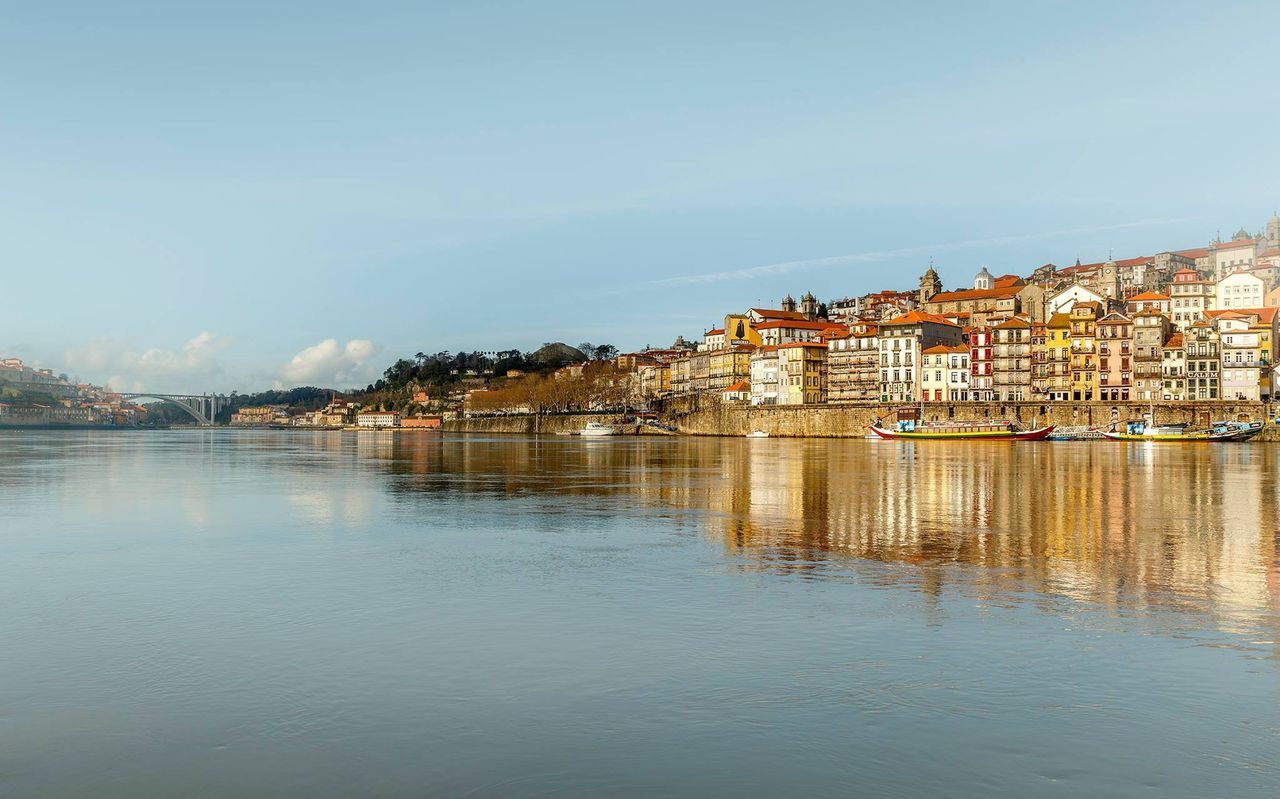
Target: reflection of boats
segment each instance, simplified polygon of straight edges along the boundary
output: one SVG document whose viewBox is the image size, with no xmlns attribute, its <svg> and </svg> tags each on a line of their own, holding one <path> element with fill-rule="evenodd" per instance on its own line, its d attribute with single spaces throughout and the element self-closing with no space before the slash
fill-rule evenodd
<svg viewBox="0 0 1280 799">
<path fill-rule="evenodd" d="M 760 430 L 756 430 L 752 432 L 745 435 L 746 438 L 768 438 L 770 435 L 766 432 Z"/>
<path fill-rule="evenodd" d="M 1010 421 L 971 421 L 919 422 L 907 419 L 898 421 L 892 429 L 881 427 L 878 419 L 869 429 L 883 439 L 949 439 L 953 440 L 970 439 L 995 440 L 1043 440 L 1055 430 L 1053 424 L 1025 431 Z"/>
<path fill-rule="evenodd" d="M 589 422 L 579 433 L 579 435 L 592 437 L 599 436 L 609 436 L 616 435 L 617 431 L 611 426 L 596 422 Z"/>
<path fill-rule="evenodd" d="M 1243 441 L 1259 434 L 1264 427 L 1261 423 L 1242 422 L 1238 423 L 1217 423 L 1206 429 L 1195 429 L 1186 423 L 1153 425 L 1140 421 L 1126 423 L 1124 431 L 1098 431 L 1107 439 L 1121 441 L 1186 442 L 1210 442 Z"/>
</svg>

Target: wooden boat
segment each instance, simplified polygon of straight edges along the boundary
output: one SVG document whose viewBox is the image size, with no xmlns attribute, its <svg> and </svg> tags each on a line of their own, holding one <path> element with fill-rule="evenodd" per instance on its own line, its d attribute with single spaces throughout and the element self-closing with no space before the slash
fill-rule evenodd
<svg viewBox="0 0 1280 799">
<path fill-rule="evenodd" d="M 1102 436 L 1109 440 L 1120 441 L 1159 442 L 1185 442 L 1189 443 L 1220 442 L 1238 440 L 1243 431 L 1222 423 L 1206 429 L 1194 429 L 1188 424 L 1147 425 L 1143 422 L 1129 422 L 1123 431 L 1111 431 L 1099 430 Z M 1256 432 L 1249 432 L 1248 438 L 1262 430 L 1260 425 Z"/>
<path fill-rule="evenodd" d="M 1235 422 L 1233 423 L 1226 423 L 1226 427 L 1235 431 L 1232 441 L 1246 441 L 1261 433 L 1265 426 L 1263 422 Z"/>
<path fill-rule="evenodd" d="M 881 427 L 879 420 L 869 428 L 875 435 L 885 439 L 997 440 L 1016 441 L 1031 441 L 1044 440 L 1054 431 L 1054 424 L 1024 431 L 1010 421 L 978 421 L 920 422 L 901 420 L 891 429 Z"/>
</svg>

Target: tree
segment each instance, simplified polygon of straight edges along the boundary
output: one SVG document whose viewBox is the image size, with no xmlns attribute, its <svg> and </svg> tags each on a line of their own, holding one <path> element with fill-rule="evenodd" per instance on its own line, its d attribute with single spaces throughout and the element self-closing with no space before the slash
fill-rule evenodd
<svg viewBox="0 0 1280 799">
<path fill-rule="evenodd" d="M 593 353 L 588 353 L 594 355 L 594 358 L 601 361 L 612 360 L 618 356 L 618 350 L 615 346 L 608 344 L 595 346 Z"/>
</svg>

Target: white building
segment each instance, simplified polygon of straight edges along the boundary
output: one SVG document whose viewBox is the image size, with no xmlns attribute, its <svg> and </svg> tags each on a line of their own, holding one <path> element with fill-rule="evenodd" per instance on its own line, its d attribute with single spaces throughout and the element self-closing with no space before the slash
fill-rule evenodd
<svg viewBox="0 0 1280 799">
<path fill-rule="evenodd" d="M 400 423 L 401 415 L 397 412 L 364 411 L 357 414 L 357 426 L 364 428 L 385 428 L 398 427 Z"/>
<path fill-rule="evenodd" d="M 1221 395 L 1223 399 L 1257 401 L 1271 394 L 1273 365 L 1272 360 L 1275 331 L 1276 308 L 1242 311 L 1219 310 L 1211 313 L 1220 338 L 1221 364 Z"/>
<path fill-rule="evenodd" d="M 1187 268 L 1175 272 L 1168 288 L 1170 295 L 1169 317 L 1174 326 L 1183 330 L 1202 318 L 1205 312 L 1214 309 L 1216 300 L 1216 287 L 1209 281 L 1203 280 L 1195 270 Z"/>
<path fill-rule="evenodd" d="M 1046 301 L 1046 310 L 1045 319 L 1049 319 L 1056 313 L 1068 313 L 1075 304 L 1082 302 L 1097 302 L 1104 308 L 1108 305 L 1106 298 L 1100 294 L 1078 284 L 1073 284 L 1060 291 L 1049 296 Z"/>
<path fill-rule="evenodd" d="M 880 397 L 881 402 L 915 402 L 921 400 L 920 363 L 923 350 L 938 344 L 957 345 L 963 340 L 961 327 L 940 316 L 918 311 L 913 311 L 900 317 L 883 322 L 879 325 Z"/>
<path fill-rule="evenodd" d="M 921 396 L 926 401 L 969 401 L 970 369 L 969 346 L 962 345 L 938 345 L 925 349 L 922 354 L 921 373 Z"/>
<path fill-rule="evenodd" d="M 755 405 L 778 405 L 779 373 L 778 346 L 765 346 L 756 349 L 750 356 L 750 404 Z"/>
<path fill-rule="evenodd" d="M 1218 281 L 1216 291 L 1216 310 L 1259 308 L 1263 307 L 1266 290 L 1265 282 L 1259 277 L 1249 272 L 1242 271 L 1229 274 Z"/>
</svg>

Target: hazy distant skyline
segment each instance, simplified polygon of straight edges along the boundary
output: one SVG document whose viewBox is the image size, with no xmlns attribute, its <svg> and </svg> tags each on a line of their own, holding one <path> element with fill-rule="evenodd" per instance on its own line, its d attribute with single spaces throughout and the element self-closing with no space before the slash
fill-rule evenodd
<svg viewBox="0 0 1280 799">
<path fill-rule="evenodd" d="M 0 351 L 99 382 L 157 390 L 258 390 L 275 384 L 364 385 L 395 358 L 423 350 L 535 348 L 546 340 L 611 342 L 624 350 L 698 335 L 728 312 L 809 290 L 823 299 L 914 285 L 931 257 L 947 287 L 967 284 L 983 263 L 1000 273 L 1205 245 L 1217 231 L 1259 230 L 1280 202 L 1280 113 L 1273 36 L 1280 27 L 1280 4 L 1264 2 L 885 4 L 813 3 L 223 3 L 54 3 L 12 5 L 0 33 L 5 121 L 0 127 L 0 257 L 5 275 Z"/>
</svg>

